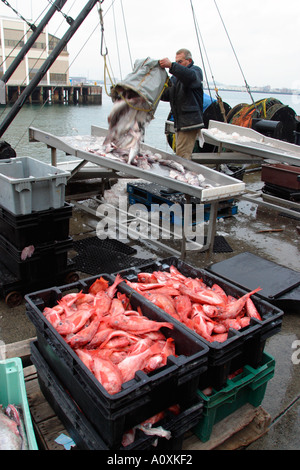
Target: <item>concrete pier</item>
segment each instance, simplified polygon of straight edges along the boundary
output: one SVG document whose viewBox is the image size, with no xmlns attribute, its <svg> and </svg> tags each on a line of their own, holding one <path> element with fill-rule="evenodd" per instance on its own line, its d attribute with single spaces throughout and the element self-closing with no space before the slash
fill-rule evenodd
<svg viewBox="0 0 300 470">
<path fill-rule="evenodd" d="M 59 86 L 43 85 L 38 85 L 26 101 L 26 103 L 35 104 L 42 104 L 47 101 L 52 103 L 84 104 L 102 104 L 102 87 L 95 85 L 63 85 Z M 26 87 L 25 86 L 11 85 L 6 85 L 6 104 L 14 104 Z"/>
</svg>

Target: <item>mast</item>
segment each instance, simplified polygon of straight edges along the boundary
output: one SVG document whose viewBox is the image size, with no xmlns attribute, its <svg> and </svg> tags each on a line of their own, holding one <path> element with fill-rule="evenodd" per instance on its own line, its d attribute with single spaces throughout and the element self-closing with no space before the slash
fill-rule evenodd
<svg viewBox="0 0 300 470">
<path fill-rule="evenodd" d="M 29 84 L 24 90 L 18 99 L 12 107 L 10 111 L 6 116 L 3 121 L 0 125 L 0 138 L 9 126 L 27 99 L 47 72 L 56 59 L 62 51 L 65 46 L 69 41 L 72 37 L 78 28 L 91 11 L 95 5 L 100 0 L 89 0 L 86 5 L 81 11 L 77 18 L 73 21 L 69 28 L 40 68 L 34 77 Z"/>
<path fill-rule="evenodd" d="M 7 70 L 1 78 L 0 83 L 0 104 L 6 104 L 5 85 L 16 69 L 22 61 L 27 53 L 30 49 L 52 17 L 56 11 L 60 11 L 67 0 L 56 0 L 56 1 L 49 10 L 37 27 L 33 31 L 33 32 L 28 40 L 24 45 Z"/>
</svg>

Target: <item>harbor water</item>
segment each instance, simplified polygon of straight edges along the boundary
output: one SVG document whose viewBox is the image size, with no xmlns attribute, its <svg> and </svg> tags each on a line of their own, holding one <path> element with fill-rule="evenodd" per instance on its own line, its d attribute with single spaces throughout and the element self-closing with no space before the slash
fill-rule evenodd
<svg viewBox="0 0 300 470">
<path fill-rule="evenodd" d="M 107 118 L 112 107 L 112 101 L 103 88 L 103 96 L 102 105 L 66 104 L 24 105 L 1 138 L 10 144 L 16 151 L 18 156 L 31 156 L 43 161 L 50 162 L 50 151 L 43 143 L 29 143 L 28 128 L 33 127 L 58 136 L 74 136 L 74 140 L 81 135 L 90 135 L 91 125 L 108 128 Z M 160 102 L 154 117 L 146 129 L 144 143 L 165 151 L 171 151 L 164 133 L 165 121 L 168 116 L 170 108 L 169 103 Z M 261 99 L 273 97 L 294 110 L 300 116 L 300 95 L 282 94 L 273 94 L 252 93 L 253 98 L 256 102 Z M 224 102 L 228 103 L 232 108 L 238 104 L 243 103 L 252 104 L 251 96 L 246 92 L 220 91 L 219 93 Z M 0 110 L 0 119 L 3 120 L 11 108 L 2 106 Z M 67 160 L 65 154 L 58 152 L 58 161 Z"/>
</svg>

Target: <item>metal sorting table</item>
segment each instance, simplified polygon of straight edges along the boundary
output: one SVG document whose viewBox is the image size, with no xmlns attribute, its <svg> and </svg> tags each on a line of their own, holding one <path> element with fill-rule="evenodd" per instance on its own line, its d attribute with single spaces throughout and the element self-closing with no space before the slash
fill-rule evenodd
<svg viewBox="0 0 300 470">
<path fill-rule="evenodd" d="M 300 166 L 300 146 L 276 139 L 265 136 L 258 132 L 252 129 L 210 120 L 208 129 L 202 129 L 202 136 L 205 142 L 218 147 L 218 153 L 213 154 L 219 157 L 219 163 L 234 161 L 243 155 L 251 162 L 260 159 L 262 163 L 265 160 L 273 161 L 291 165 Z M 288 215 L 294 216 L 299 214 L 300 204 L 274 196 L 261 194 L 257 191 L 247 193 L 246 191 L 241 197 L 245 200 L 261 205 L 274 210 L 282 210 Z M 288 208 L 284 207 L 286 204 Z"/>
<path fill-rule="evenodd" d="M 300 166 L 300 146 L 265 136 L 258 132 L 252 129 L 216 121 L 210 120 L 208 129 L 202 129 L 202 136 L 206 142 L 219 147 L 219 150 L 224 149 L 238 152 L 259 157 L 263 159 L 269 159 L 292 165 Z"/>
<path fill-rule="evenodd" d="M 147 181 L 165 186 L 171 189 L 184 193 L 188 204 L 190 196 L 198 198 L 201 203 L 210 203 L 210 217 L 208 227 L 208 231 L 205 244 L 201 245 L 193 242 L 194 248 L 200 251 L 212 251 L 216 226 L 218 202 L 224 200 L 239 196 L 245 192 L 245 184 L 234 178 L 191 161 L 186 160 L 174 154 L 170 154 L 147 145 L 142 144 L 141 149 L 150 151 L 153 153 L 158 153 L 165 159 L 172 160 L 181 164 L 188 170 L 204 176 L 206 182 L 210 187 L 204 188 L 190 185 L 176 180 L 169 177 L 170 168 L 157 163 L 152 165 L 151 171 L 142 169 L 107 156 L 101 156 L 86 150 L 88 146 L 97 143 L 97 138 L 103 137 L 107 134 L 107 130 L 96 126 L 92 126 L 90 136 L 58 137 L 43 131 L 30 127 L 29 130 L 29 140 L 32 142 L 36 141 L 44 143 L 51 149 L 52 164 L 56 164 L 56 150 L 60 150 L 69 155 L 74 155 L 78 159 L 78 164 L 72 174 L 77 173 L 88 161 L 102 168 L 107 176 L 107 170 L 113 170 L 111 174 L 111 178 L 125 177 L 123 176 L 140 178 Z M 186 241 L 183 234 L 182 241 L 181 257 L 185 257 Z M 178 251 L 162 245 L 174 254 L 178 255 Z"/>
</svg>

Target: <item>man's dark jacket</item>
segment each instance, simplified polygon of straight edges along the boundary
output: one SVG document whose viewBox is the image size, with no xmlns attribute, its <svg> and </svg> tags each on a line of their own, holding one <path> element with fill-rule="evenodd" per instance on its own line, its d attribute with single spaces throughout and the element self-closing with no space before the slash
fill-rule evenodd
<svg viewBox="0 0 300 470">
<path fill-rule="evenodd" d="M 174 62 L 169 70 L 172 75 L 169 81 L 169 85 L 162 95 L 161 100 L 170 102 L 171 110 L 174 120 L 175 131 L 191 130 L 203 127 L 203 74 L 201 69 L 197 66 L 195 66 L 193 61 L 186 67 Z"/>
</svg>

